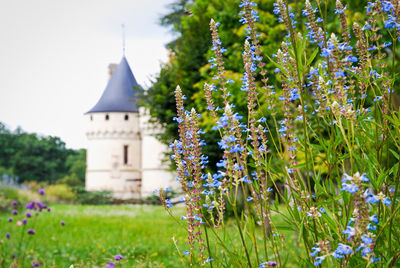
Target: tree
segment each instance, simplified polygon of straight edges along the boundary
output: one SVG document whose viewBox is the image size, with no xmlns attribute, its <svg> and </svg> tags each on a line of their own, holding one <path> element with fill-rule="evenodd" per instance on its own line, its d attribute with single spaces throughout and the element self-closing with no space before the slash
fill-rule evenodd
<svg viewBox="0 0 400 268">
<path fill-rule="evenodd" d="M 65 176 L 75 174 L 80 181 L 84 181 L 85 173 L 86 150 L 75 150 L 67 149 L 64 142 L 58 137 L 48 136 L 41 136 L 34 133 L 26 133 L 19 127 L 15 131 L 11 131 L 2 123 L 0 123 L 0 166 L 2 171 L 18 177 L 20 182 L 29 181 L 47 182 L 52 183 Z"/>
</svg>

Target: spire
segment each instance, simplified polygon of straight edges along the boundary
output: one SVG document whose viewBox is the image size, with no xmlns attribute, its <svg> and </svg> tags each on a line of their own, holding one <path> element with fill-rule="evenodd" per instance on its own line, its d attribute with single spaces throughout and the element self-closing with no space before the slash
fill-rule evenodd
<svg viewBox="0 0 400 268">
<path fill-rule="evenodd" d="M 86 113 L 105 112 L 138 112 L 138 108 L 136 99 L 139 92 L 137 88 L 140 87 L 135 78 L 130 68 L 125 56 L 123 56 L 120 63 L 116 68 L 111 77 L 101 97 L 95 106 L 90 110 Z"/>
<path fill-rule="evenodd" d="M 125 34 L 126 36 L 125 28 L 125 24 L 123 24 L 125 23 L 121 24 L 122 32 L 122 49 L 123 57 L 125 57 L 125 47 L 126 39 Z"/>
</svg>

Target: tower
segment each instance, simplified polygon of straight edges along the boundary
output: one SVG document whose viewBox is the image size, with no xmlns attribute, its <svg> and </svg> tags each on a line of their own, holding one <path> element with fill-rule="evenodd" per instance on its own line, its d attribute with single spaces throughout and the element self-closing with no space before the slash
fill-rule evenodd
<svg viewBox="0 0 400 268">
<path fill-rule="evenodd" d="M 86 134 L 88 139 L 87 158 L 86 181 L 86 189 L 99 191 L 104 190 L 112 191 L 115 197 L 126 199 L 127 198 L 136 198 L 141 197 L 142 171 L 141 172 L 142 160 L 142 140 L 140 128 L 140 119 L 138 105 L 136 101 L 139 86 L 136 81 L 124 55 L 121 61 L 117 66 L 110 66 L 111 77 L 101 97 L 96 105 L 85 114 L 87 121 L 87 126 Z"/>
</svg>

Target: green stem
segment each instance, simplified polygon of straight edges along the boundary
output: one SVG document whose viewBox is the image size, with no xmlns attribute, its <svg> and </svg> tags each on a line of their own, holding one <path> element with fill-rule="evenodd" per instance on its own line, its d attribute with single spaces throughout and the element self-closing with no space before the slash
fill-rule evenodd
<svg viewBox="0 0 400 268">
<path fill-rule="evenodd" d="M 233 204 L 233 209 L 236 222 L 240 236 L 241 240 L 242 243 L 245 251 L 246 257 L 249 267 L 252 267 L 250 258 L 246 244 L 244 238 L 240 223 L 240 221 L 237 212 L 236 203 Z"/>
<path fill-rule="evenodd" d="M 400 168 L 399 166 L 395 180 L 395 191 L 392 200 L 392 217 L 394 214 L 396 212 L 394 212 L 396 201 L 397 194 L 399 189 L 399 185 L 400 181 L 399 182 L 400 172 Z M 392 242 L 391 244 L 392 238 L 392 231 L 393 221 L 393 217 L 390 219 L 389 228 L 389 256 L 392 256 Z"/>
<path fill-rule="evenodd" d="M 207 228 L 204 224 L 203 226 L 205 231 L 206 239 L 207 247 L 209 255 L 209 258 L 212 258 L 212 256 L 210 247 L 208 235 Z M 209 263 L 211 268 L 213 268 L 213 265 L 211 260 Z"/>
</svg>

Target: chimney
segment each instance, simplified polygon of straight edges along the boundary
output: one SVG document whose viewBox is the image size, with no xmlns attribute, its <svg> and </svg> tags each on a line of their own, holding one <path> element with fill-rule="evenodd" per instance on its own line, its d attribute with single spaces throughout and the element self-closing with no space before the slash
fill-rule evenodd
<svg viewBox="0 0 400 268">
<path fill-rule="evenodd" d="M 117 67 L 118 65 L 114 63 L 112 63 L 108 65 L 108 66 L 109 75 L 110 79 L 113 73 Z"/>
</svg>

